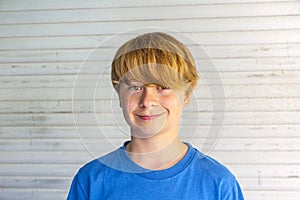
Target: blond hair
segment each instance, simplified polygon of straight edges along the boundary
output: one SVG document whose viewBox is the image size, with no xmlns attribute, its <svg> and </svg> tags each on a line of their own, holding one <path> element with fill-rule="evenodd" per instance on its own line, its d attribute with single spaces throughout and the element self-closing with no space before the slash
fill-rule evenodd
<svg viewBox="0 0 300 200">
<path fill-rule="evenodd" d="M 119 48 L 113 60 L 112 65 L 111 76 L 112 82 L 115 88 L 118 88 L 118 83 L 121 81 L 128 81 L 129 77 L 133 78 L 136 80 L 145 84 L 152 83 L 163 85 L 175 89 L 184 89 L 190 92 L 196 87 L 199 78 L 192 55 L 186 46 L 172 36 L 165 33 L 157 32 L 152 33 L 146 33 L 128 41 Z"/>
</svg>

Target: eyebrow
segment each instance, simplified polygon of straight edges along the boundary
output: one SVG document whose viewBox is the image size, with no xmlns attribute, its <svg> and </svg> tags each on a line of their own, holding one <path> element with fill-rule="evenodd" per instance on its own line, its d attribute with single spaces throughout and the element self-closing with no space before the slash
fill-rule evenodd
<svg viewBox="0 0 300 200">
<path fill-rule="evenodd" d="M 135 84 L 144 84 L 134 79 L 129 79 L 131 80 L 127 80 L 123 81 L 126 85 Z"/>
<path fill-rule="evenodd" d="M 137 84 L 143 84 L 138 81 L 134 79 L 131 79 L 127 81 L 122 81 L 112 80 L 112 82 L 116 84 L 125 83 L 126 85 Z"/>
<path fill-rule="evenodd" d="M 134 79 L 131 79 L 126 82 L 130 83 L 140 83 L 140 82 Z"/>
</svg>

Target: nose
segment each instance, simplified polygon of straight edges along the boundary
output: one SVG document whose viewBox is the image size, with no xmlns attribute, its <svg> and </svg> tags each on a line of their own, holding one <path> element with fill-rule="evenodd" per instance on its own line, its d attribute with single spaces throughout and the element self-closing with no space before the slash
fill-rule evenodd
<svg viewBox="0 0 300 200">
<path fill-rule="evenodd" d="M 159 100 L 158 99 L 156 88 L 152 86 L 144 86 L 144 89 L 141 97 L 140 100 L 139 104 L 141 108 L 150 108 L 150 107 L 158 105 Z"/>
</svg>

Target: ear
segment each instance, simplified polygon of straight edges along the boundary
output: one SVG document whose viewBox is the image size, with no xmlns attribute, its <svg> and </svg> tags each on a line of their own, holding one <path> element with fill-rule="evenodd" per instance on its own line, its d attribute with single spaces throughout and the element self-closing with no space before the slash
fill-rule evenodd
<svg viewBox="0 0 300 200">
<path fill-rule="evenodd" d="M 116 91 L 118 95 L 119 106 L 122 110 L 123 107 L 122 106 L 120 93 L 119 89 L 114 90 Z"/>
<path fill-rule="evenodd" d="M 185 93 L 184 102 L 184 106 L 188 106 L 190 103 L 191 96 L 191 92 L 187 92 Z"/>
<path fill-rule="evenodd" d="M 122 106 L 120 100 L 119 98 L 119 100 L 119 106 L 122 110 Z"/>
<path fill-rule="evenodd" d="M 123 105 L 119 96 L 119 106 L 122 110 L 123 109 Z"/>
</svg>

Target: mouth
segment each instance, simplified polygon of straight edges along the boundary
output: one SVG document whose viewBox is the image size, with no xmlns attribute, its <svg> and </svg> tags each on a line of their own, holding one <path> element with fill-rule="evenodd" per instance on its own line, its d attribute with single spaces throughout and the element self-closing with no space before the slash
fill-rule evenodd
<svg viewBox="0 0 300 200">
<path fill-rule="evenodd" d="M 144 120 L 153 120 L 161 116 L 162 115 L 164 114 L 162 113 L 160 114 L 146 115 L 139 115 L 137 114 L 136 116 L 141 119 Z"/>
</svg>

